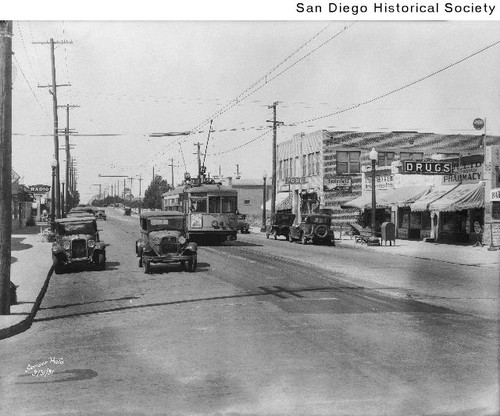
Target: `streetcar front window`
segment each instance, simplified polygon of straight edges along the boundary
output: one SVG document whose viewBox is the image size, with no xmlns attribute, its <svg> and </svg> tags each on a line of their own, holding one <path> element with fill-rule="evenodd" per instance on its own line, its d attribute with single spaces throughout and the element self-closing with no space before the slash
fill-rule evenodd
<svg viewBox="0 0 500 416">
<path fill-rule="evenodd" d="M 209 213 L 220 213 L 221 211 L 221 197 L 219 196 L 210 196 L 209 199 Z"/>
<path fill-rule="evenodd" d="M 223 196 L 222 199 L 222 213 L 235 213 L 237 209 L 237 197 L 235 196 Z"/>
<path fill-rule="evenodd" d="M 206 213 L 207 211 L 207 198 L 205 197 L 191 197 L 190 202 L 190 211 L 193 212 Z"/>
</svg>

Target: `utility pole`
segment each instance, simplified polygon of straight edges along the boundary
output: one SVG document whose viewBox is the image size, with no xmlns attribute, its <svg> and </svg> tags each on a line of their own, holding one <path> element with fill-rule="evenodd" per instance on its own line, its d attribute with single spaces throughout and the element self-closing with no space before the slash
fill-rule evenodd
<svg viewBox="0 0 500 416">
<path fill-rule="evenodd" d="M 173 189 L 175 187 L 174 180 L 174 160 L 172 157 L 170 160 L 171 162 L 169 166 L 171 167 L 171 185 Z"/>
<path fill-rule="evenodd" d="M 198 142 L 193 145 L 197 146 L 197 152 L 193 154 L 197 154 L 198 168 L 198 180 L 200 184 L 201 182 L 202 169 L 201 158 L 201 151 L 200 146 L 201 148 L 202 143 Z"/>
<path fill-rule="evenodd" d="M 12 96 L 12 21 L 0 21 L 0 315 L 10 315 L 10 284 L 12 215 Z"/>
<path fill-rule="evenodd" d="M 55 211 L 57 219 L 61 217 L 61 203 L 60 180 L 59 146 L 58 132 L 57 97 L 57 86 L 71 86 L 71 84 L 61 84 L 57 85 L 56 80 L 55 55 L 55 44 L 64 44 L 73 43 L 70 41 L 55 41 L 52 37 L 49 42 L 33 42 L 33 44 L 49 44 L 51 52 L 51 62 L 52 84 L 44 86 L 37 86 L 40 88 L 52 88 L 48 91 L 53 97 L 54 130 L 54 157 L 57 162 L 56 170 L 55 187 L 56 194 L 55 201 Z"/>
<path fill-rule="evenodd" d="M 271 203 L 271 218 L 275 214 L 276 202 L 276 164 L 277 130 L 277 126 L 283 124 L 283 122 L 277 121 L 276 110 L 276 106 L 279 104 L 276 100 L 272 105 L 268 106 L 269 109 L 273 108 L 273 120 L 267 120 L 265 121 L 273 123 L 273 130 L 272 153 L 272 180 Z"/>
<path fill-rule="evenodd" d="M 65 170 L 66 184 L 66 188 L 65 193 L 63 197 L 66 202 L 66 205 L 68 204 L 69 180 L 68 182 L 70 167 L 70 147 L 69 136 L 70 132 L 69 121 L 69 109 L 79 107 L 78 105 L 71 105 L 67 104 L 64 106 L 57 106 L 60 107 L 66 108 L 66 118 L 65 139 L 65 143 L 66 163 Z M 68 207 L 64 206 L 63 209 L 64 212 L 68 212 Z"/>
</svg>

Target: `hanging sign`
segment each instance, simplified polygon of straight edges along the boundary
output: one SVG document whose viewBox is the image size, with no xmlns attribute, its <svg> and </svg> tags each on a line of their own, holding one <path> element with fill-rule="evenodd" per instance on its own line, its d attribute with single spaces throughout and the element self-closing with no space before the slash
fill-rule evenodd
<svg viewBox="0 0 500 416">
<path fill-rule="evenodd" d="M 351 177 L 346 177 L 338 176 L 336 177 L 324 178 L 323 182 L 324 188 L 325 191 L 336 190 L 346 190 L 350 189 L 352 185 L 352 181 Z"/>
<path fill-rule="evenodd" d="M 452 162 L 448 161 L 425 161 L 403 160 L 402 163 L 403 169 L 402 173 L 407 174 L 415 174 L 444 175 L 449 175 L 452 171 Z"/>
<path fill-rule="evenodd" d="M 49 192 L 51 188 L 51 187 L 47 185 L 43 185 L 39 184 L 40 185 L 33 185 L 29 186 L 29 188 L 30 192 L 40 194 L 45 194 Z"/>
<path fill-rule="evenodd" d="M 297 184 L 301 184 L 306 183 L 306 178 L 304 177 L 286 177 L 285 180 L 285 184 L 290 185 Z"/>
</svg>

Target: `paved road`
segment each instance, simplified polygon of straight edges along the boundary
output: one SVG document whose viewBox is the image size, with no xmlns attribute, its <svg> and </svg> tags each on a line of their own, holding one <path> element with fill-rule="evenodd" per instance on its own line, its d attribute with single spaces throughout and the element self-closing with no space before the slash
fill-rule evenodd
<svg viewBox="0 0 500 416">
<path fill-rule="evenodd" d="M 417 260 L 403 267 L 364 251 L 335 247 L 304 246 L 277 241 L 268 241 L 259 236 L 244 236 L 237 245 L 200 247 L 198 272 L 186 273 L 177 266 L 161 266 L 150 276 L 138 268 L 134 252 L 137 219 L 110 215 L 108 221 L 99 223 L 108 246 L 108 270 L 78 270 L 53 276 L 45 298 L 31 330 L 1 342 L 0 414 L 152 414 L 371 415 L 433 414 L 488 415 L 498 410 L 497 323 L 478 314 L 463 313 L 460 302 L 456 309 L 400 296 L 407 287 L 385 287 L 369 285 L 368 273 L 399 273 L 403 282 L 421 277 L 446 280 L 449 273 L 453 272 L 460 283 L 470 272 L 447 265 L 433 265 Z"/>
</svg>

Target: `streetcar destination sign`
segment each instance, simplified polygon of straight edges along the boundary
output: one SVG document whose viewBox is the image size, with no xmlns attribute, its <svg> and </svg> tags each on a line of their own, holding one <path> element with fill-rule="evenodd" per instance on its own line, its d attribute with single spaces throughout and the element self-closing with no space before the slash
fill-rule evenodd
<svg viewBox="0 0 500 416">
<path fill-rule="evenodd" d="M 402 161 L 403 169 L 403 173 L 408 174 L 418 174 L 447 175 L 452 172 L 452 162 L 446 161 L 422 161 L 406 160 Z"/>
</svg>

